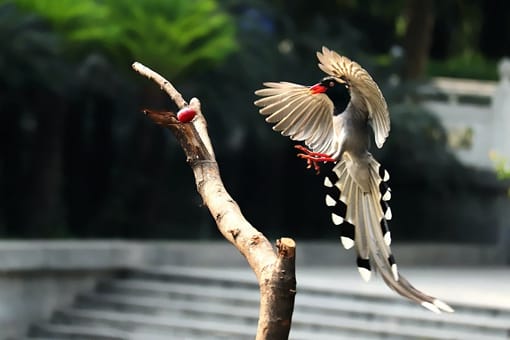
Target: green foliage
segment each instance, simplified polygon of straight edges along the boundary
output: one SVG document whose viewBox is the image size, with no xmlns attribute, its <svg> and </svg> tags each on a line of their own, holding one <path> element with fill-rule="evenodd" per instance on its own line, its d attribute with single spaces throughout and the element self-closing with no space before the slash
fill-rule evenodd
<svg viewBox="0 0 510 340">
<path fill-rule="evenodd" d="M 497 67 L 497 62 L 483 57 L 480 53 L 466 52 L 465 53 L 442 60 L 430 60 L 428 68 L 428 74 L 433 77 L 434 76 L 464 78 L 487 80 L 498 80 Z"/>
<path fill-rule="evenodd" d="M 510 180 L 510 166 L 507 158 L 504 157 L 500 155 L 496 152 L 495 151 L 491 151 L 489 155 L 494 165 L 496 170 L 497 178 L 501 181 L 506 181 Z M 507 192 L 510 197 L 510 188 L 508 188 Z"/>
<path fill-rule="evenodd" d="M 0 71 L 2 75 L 0 79 L 0 84 L 7 90 L 19 89 L 21 87 L 29 85 L 34 86 L 38 84 L 48 87 L 54 87 L 58 81 L 59 77 L 57 72 L 57 65 L 61 68 L 64 66 L 56 60 L 60 49 L 59 39 L 55 34 L 44 28 L 41 19 L 34 15 L 21 15 L 14 6 L 7 4 L 2 4 L 0 7 L 0 41 L 2 41 L 2 53 L 0 53 Z"/>
<path fill-rule="evenodd" d="M 497 152 L 493 151 L 489 155 L 495 166 L 497 175 L 498 175 L 498 179 L 503 180 L 510 179 L 510 167 L 508 163 L 508 159 L 499 155 Z"/>
<path fill-rule="evenodd" d="M 169 77 L 174 78 L 222 60 L 236 48 L 234 23 L 230 16 L 221 11 L 215 0 L 188 1 L 184 0 L 161 1 L 157 0 L 131 1 L 103 1 L 85 0 L 81 1 L 67 0 L 14 0 L 21 8 L 39 15 L 48 20 L 56 31 L 63 36 L 67 43 L 67 52 L 78 59 L 94 50 L 104 53 L 120 64 L 129 65 L 134 59 L 143 62 Z"/>
</svg>

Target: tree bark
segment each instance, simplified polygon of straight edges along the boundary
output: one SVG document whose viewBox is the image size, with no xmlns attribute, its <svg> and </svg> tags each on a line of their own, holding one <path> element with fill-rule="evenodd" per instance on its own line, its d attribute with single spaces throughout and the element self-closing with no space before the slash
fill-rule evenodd
<svg viewBox="0 0 510 340">
<path fill-rule="evenodd" d="M 421 78 L 425 75 L 427 65 L 429 57 L 429 52 L 431 44 L 434 22 L 435 18 L 434 13 L 434 0 L 406 0 L 406 11 L 407 25 L 403 43 L 405 53 L 404 78 L 410 80 L 417 80 Z"/>
<path fill-rule="evenodd" d="M 211 142 L 208 135 L 206 121 L 201 112 L 199 99 L 193 98 L 190 102 L 189 107 L 193 108 L 197 113 L 196 117 L 189 123 L 180 123 L 173 112 L 157 112 L 148 110 L 144 111 L 154 122 L 171 130 L 183 149 L 195 177 L 196 188 L 215 221 L 220 233 L 241 252 L 256 275 L 260 289 L 260 304 L 258 328 L 256 339 L 287 339 L 289 334 L 296 290 L 295 269 L 295 242 L 289 238 L 282 238 L 276 241 L 276 253 L 265 236 L 251 225 L 243 216 L 239 207 L 226 190 L 222 182 Z M 186 102 L 172 84 L 155 72 L 139 63 L 133 63 L 134 70 L 154 81 L 166 92 L 179 108 L 188 106 Z"/>
</svg>

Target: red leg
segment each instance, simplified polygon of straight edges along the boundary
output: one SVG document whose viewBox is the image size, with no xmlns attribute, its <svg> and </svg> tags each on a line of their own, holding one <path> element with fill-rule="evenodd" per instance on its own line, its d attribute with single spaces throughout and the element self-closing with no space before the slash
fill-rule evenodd
<svg viewBox="0 0 510 340">
<path fill-rule="evenodd" d="M 294 147 L 304 153 L 298 153 L 297 155 L 299 158 L 306 159 L 307 163 L 307 168 L 313 167 L 317 174 L 321 173 L 320 172 L 320 167 L 319 162 L 336 162 L 336 159 L 330 157 L 329 155 L 312 151 L 306 148 L 301 145 L 295 145 Z"/>
</svg>

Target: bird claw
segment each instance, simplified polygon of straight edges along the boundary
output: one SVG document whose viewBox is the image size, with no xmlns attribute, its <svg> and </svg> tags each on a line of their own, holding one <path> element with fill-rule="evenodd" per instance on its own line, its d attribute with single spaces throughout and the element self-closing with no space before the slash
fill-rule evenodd
<svg viewBox="0 0 510 340">
<path fill-rule="evenodd" d="M 294 147 L 304 153 L 297 153 L 297 157 L 307 160 L 307 169 L 311 169 L 313 167 L 317 174 L 321 173 L 320 172 L 320 162 L 326 163 L 327 162 L 336 162 L 336 160 L 328 155 L 323 153 L 314 152 L 306 148 L 301 145 L 295 145 Z"/>
</svg>

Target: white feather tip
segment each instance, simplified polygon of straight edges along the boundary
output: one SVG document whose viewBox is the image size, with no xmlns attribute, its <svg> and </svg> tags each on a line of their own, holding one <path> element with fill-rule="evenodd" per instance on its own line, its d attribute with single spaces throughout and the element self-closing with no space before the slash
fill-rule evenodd
<svg viewBox="0 0 510 340">
<path fill-rule="evenodd" d="M 390 179 L 390 175 L 389 175 L 388 171 L 384 170 L 384 174 L 383 181 L 386 182 Z"/>
<path fill-rule="evenodd" d="M 392 212 L 390 207 L 387 207 L 386 211 L 384 216 L 386 220 L 391 220 L 392 218 Z"/>
<path fill-rule="evenodd" d="M 434 304 L 429 302 L 425 302 L 425 301 L 421 303 L 422 306 L 427 309 L 437 314 L 441 314 L 441 310 Z"/>
<path fill-rule="evenodd" d="M 340 216 L 334 213 L 332 213 L 331 216 L 332 220 L 335 225 L 341 225 L 344 221 L 344 219 Z"/>
<path fill-rule="evenodd" d="M 449 313 L 453 313 L 454 311 L 454 309 L 449 306 L 449 305 L 442 301 L 438 299 L 435 299 L 432 303 L 442 311 L 448 312 Z"/>
<path fill-rule="evenodd" d="M 342 245 L 343 245 L 345 249 L 349 249 L 353 247 L 354 245 L 354 241 L 351 239 L 347 237 L 342 236 L 341 239 Z"/>
<path fill-rule="evenodd" d="M 398 281 L 399 280 L 399 276 L 398 269 L 396 264 L 392 264 L 391 266 L 391 270 L 393 275 L 393 279 L 394 277 L 395 281 Z"/>
<path fill-rule="evenodd" d="M 336 205 L 336 201 L 329 195 L 326 195 L 325 200 L 326 205 L 330 207 L 334 206 Z"/>
<path fill-rule="evenodd" d="M 392 242 L 391 235 L 391 234 L 388 230 L 384 235 L 383 237 L 386 245 L 389 246 L 391 245 L 391 240 Z"/>
<path fill-rule="evenodd" d="M 358 267 L 358 272 L 359 270 L 360 275 L 365 282 L 369 282 L 371 278 L 371 271 L 363 267 Z"/>
<path fill-rule="evenodd" d="M 387 190 L 382 197 L 382 200 L 385 201 L 389 201 L 391 198 L 391 191 L 389 190 Z"/>
</svg>

